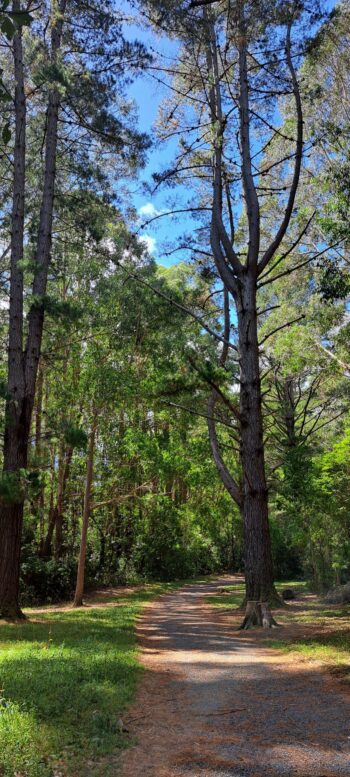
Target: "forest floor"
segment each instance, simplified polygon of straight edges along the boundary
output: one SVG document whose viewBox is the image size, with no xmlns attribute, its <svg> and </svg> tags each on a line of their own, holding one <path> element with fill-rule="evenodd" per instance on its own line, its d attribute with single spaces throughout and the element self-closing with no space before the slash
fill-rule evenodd
<svg viewBox="0 0 350 777">
<path fill-rule="evenodd" d="M 135 622 L 144 605 L 156 596 L 174 588 L 177 584 L 151 584 L 126 588 L 113 588 L 96 592 L 86 597 L 86 606 L 75 610 L 67 604 L 25 610 L 27 620 L 16 623 L 0 622 L 0 777 L 83 777 L 104 776 L 112 772 L 115 757 L 129 742 L 121 729 L 119 719 L 133 700 L 140 673 L 135 634 Z"/>
<path fill-rule="evenodd" d="M 271 633 L 257 629 L 246 632 L 236 631 L 243 615 L 231 609 L 242 597 L 242 578 L 225 578 L 218 581 L 186 586 L 147 605 L 138 624 L 138 636 L 144 673 L 139 685 L 135 703 L 129 710 L 126 720 L 130 738 L 136 736 L 136 743 L 122 755 L 122 777 L 333 777 L 350 774 L 350 725 L 349 608 L 326 606 L 300 586 L 296 601 L 275 615 L 282 626 Z"/>
<path fill-rule="evenodd" d="M 236 631 L 243 616 L 237 609 L 243 597 L 244 587 L 242 577 L 225 577 L 218 581 L 206 579 L 179 587 L 179 583 L 155 584 L 99 591 L 87 597 L 85 607 L 75 610 L 66 604 L 26 610 L 27 621 L 13 624 L 0 621 L 0 777 L 196 777 L 332 777 L 350 774 L 350 726 L 349 607 L 327 606 L 307 591 L 306 583 L 296 583 L 297 601 L 275 614 L 282 628 L 267 632 L 257 629 L 247 632 Z"/>
</svg>

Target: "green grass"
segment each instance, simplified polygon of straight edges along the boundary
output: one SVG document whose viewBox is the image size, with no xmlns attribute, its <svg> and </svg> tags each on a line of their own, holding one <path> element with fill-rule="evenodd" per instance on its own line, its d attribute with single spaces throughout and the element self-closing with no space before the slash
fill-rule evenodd
<svg viewBox="0 0 350 777">
<path fill-rule="evenodd" d="M 228 608 L 232 607 L 239 608 L 244 600 L 245 592 L 245 586 L 243 581 L 233 585 L 222 586 L 222 593 L 215 595 L 209 595 L 207 598 L 208 603 L 215 607 L 222 608 Z M 297 596 L 307 593 L 309 589 L 307 581 L 284 581 L 276 583 L 277 590 L 280 592 L 286 588 L 293 588 Z"/>
<path fill-rule="evenodd" d="M 281 640 L 268 641 L 270 646 L 284 651 L 296 653 L 304 658 L 323 662 L 332 670 L 336 671 L 350 679 L 350 630 L 341 630 L 319 635 L 314 637 L 298 639 L 287 643 Z"/>
<path fill-rule="evenodd" d="M 217 594 L 206 597 L 209 604 L 215 607 L 220 608 L 240 607 L 245 595 L 245 587 L 243 582 L 240 584 L 222 586 L 222 593 Z"/>
<path fill-rule="evenodd" d="M 103 757 L 125 746 L 127 737 L 118 730 L 118 720 L 132 700 L 140 670 L 137 660 L 135 637 L 135 620 L 143 604 L 159 593 L 175 587 L 175 585 L 151 585 L 125 596 L 118 597 L 118 606 L 107 605 L 99 608 L 30 614 L 37 622 L 30 620 L 19 625 L 0 624 L 0 777 L 48 777 L 53 774 L 53 764 L 59 764 L 59 772 L 70 776 L 87 774 L 86 761 L 95 759 L 97 765 L 93 774 L 106 774 Z"/>
</svg>

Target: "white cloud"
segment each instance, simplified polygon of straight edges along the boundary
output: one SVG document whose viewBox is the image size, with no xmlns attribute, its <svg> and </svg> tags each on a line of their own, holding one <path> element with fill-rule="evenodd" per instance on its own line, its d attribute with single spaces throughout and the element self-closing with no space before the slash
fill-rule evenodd
<svg viewBox="0 0 350 777">
<path fill-rule="evenodd" d="M 153 236 L 145 234 L 140 238 L 140 242 L 144 243 L 148 252 L 151 254 L 156 253 L 157 249 L 157 245 L 156 240 Z"/>
<path fill-rule="evenodd" d="M 156 216 L 161 214 L 161 211 L 157 210 L 153 204 L 154 203 L 148 202 L 147 202 L 139 208 L 138 212 L 139 216 L 148 218 L 152 218 Z"/>
</svg>

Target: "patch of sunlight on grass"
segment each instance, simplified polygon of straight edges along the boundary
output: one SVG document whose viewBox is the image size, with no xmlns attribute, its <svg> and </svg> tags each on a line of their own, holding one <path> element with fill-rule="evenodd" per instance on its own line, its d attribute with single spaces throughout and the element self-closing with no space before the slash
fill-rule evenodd
<svg viewBox="0 0 350 777">
<path fill-rule="evenodd" d="M 240 608 L 244 599 L 245 593 L 245 586 L 243 580 L 237 583 L 229 585 L 223 585 L 218 588 L 219 592 L 215 594 L 211 594 L 206 597 L 207 602 L 211 605 L 217 608 L 229 608 L 231 607 Z"/>
<path fill-rule="evenodd" d="M 294 590 L 297 595 L 310 593 L 310 585 L 309 581 L 305 580 L 289 580 L 285 581 L 277 581 L 276 586 L 280 593 L 283 589 L 291 588 Z"/>
<path fill-rule="evenodd" d="M 129 594 L 115 597 L 116 607 L 108 603 L 103 607 L 30 614 L 35 620 L 13 625 L 1 623 L 0 631 L 0 777 L 51 777 L 54 764 L 59 760 L 60 772 L 69 775 L 86 775 L 84 759 L 103 756 L 125 746 L 125 738 L 118 730 L 118 720 L 132 700 L 140 670 L 137 660 L 135 637 L 135 620 L 143 605 L 159 593 L 178 588 L 178 584 L 150 585 Z"/>
<path fill-rule="evenodd" d="M 220 608 L 224 608 L 235 607 L 239 608 L 242 604 L 244 597 L 244 590 L 242 587 L 242 590 L 235 593 L 230 592 L 216 595 L 211 595 L 206 598 L 208 603 L 215 607 Z"/>
<path fill-rule="evenodd" d="M 326 622 L 330 624 L 333 622 L 338 622 L 342 620 L 348 620 L 350 613 L 350 607 L 346 606 L 341 608 L 337 608 L 329 609 L 329 604 L 322 609 L 322 606 L 317 609 L 313 608 L 303 612 L 298 616 L 298 620 L 305 623 L 322 623 Z"/>
<path fill-rule="evenodd" d="M 348 666 L 350 661 L 350 630 L 337 631 L 308 638 L 307 637 L 292 641 L 287 643 L 281 640 L 270 640 L 268 644 L 272 647 L 284 650 L 286 652 L 296 652 L 306 658 L 323 661 L 330 665 L 343 665 Z"/>
<path fill-rule="evenodd" d="M 298 614 L 297 619 L 302 622 L 310 624 L 314 623 L 316 628 L 322 624 L 324 630 L 320 633 L 291 640 L 269 640 L 269 646 L 286 652 L 295 654 L 304 659 L 318 661 L 324 663 L 329 670 L 350 681 L 350 631 L 348 627 L 348 621 L 350 610 L 349 606 L 329 608 L 329 605 L 324 607 L 305 613 Z"/>
<path fill-rule="evenodd" d="M 220 587 L 220 593 L 206 597 L 208 603 L 217 608 L 228 608 L 233 607 L 240 608 L 245 596 L 245 587 L 244 582 L 240 582 L 230 585 L 224 585 Z M 284 588 L 293 588 L 297 597 L 309 592 L 309 586 L 307 581 L 295 581 L 290 581 L 276 582 L 277 591 L 278 590 L 280 594 Z"/>
</svg>

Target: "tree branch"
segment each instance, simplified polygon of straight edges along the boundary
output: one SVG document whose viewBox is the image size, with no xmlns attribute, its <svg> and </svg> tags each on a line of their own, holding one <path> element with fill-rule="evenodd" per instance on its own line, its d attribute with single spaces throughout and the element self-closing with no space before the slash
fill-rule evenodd
<svg viewBox="0 0 350 777">
<path fill-rule="evenodd" d="M 241 490 L 237 482 L 234 480 L 223 461 L 221 454 L 215 426 L 214 416 L 216 400 L 215 391 L 212 391 L 208 401 L 208 427 L 210 443 L 214 460 L 220 476 L 227 490 L 240 509 L 242 507 L 243 501 Z"/>
<path fill-rule="evenodd" d="M 226 421 L 216 416 L 209 416 L 208 414 L 193 410 L 193 409 L 179 403 L 175 403 L 171 401 L 161 400 L 162 404 L 182 410 L 191 414 L 202 418 L 209 419 L 224 426 L 229 429 L 230 429 L 231 434 L 234 430 L 234 426 Z M 239 443 L 239 438 L 234 435 L 232 435 L 236 442 Z"/>
<path fill-rule="evenodd" d="M 246 205 L 246 209 L 249 231 L 249 244 L 247 262 L 248 267 L 253 266 L 257 263 L 259 254 L 260 238 L 260 206 L 252 170 L 250 135 L 250 119 L 248 85 L 247 53 L 246 38 L 246 27 L 244 18 L 243 3 L 239 5 L 240 11 L 239 34 L 239 105 L 240 127 L 240 137 L 242 153 L 242 168 L 243 186 Z"/>
<path fill-rule="evenodd" d="M 301 320 L 305 319 L 305 315 L 303 313 L 302 315 L 293 320 L 290 321 L 276 328 L 267 334 L 259 343 L 259 347 L 269 338 L 274 334 L 283 329 L 290 326 L 295 323 Z"/>
<path fill-rule="evenodd" d="M 227 344 L 227 346 L 237 352 L 238 350 L 235 345 L 217 333 L 204 322 L 202 318 L 182 304 L 169 297 L 163 292 L 156 288 L 146 281 L 140 278 L 134 273 L 123 267 L 120 261 L 114 260 L 115 265 L 119 267 L 125 274 L 136 282 L 154 292 L 158 296 L 163 299 L 168 303 L 190 316 L 212 336 L 217 340 L 223 343 Z"/>
<path fill-rule="evenodd" d="M 261 274 L 275 253 L 282 241 L 286 233 L 291 218 L 300 177 L 303 148 L 303 114 L 299 86 L 291 54 L 291 36 L 292 20 L 287 27 L 286 46 L 286 53 L 287 63 L 291 76 L 295 101 L 297 120 L 297 137 L 295 161 L 293 179 L 287 205 L 282 222 L 274 239 L 266 251 L 259 263 L 258 270 Z"/>
<path fill-rule="evenodd" d="M 315 210 L 308 220 L 304 228 L 300 233 L 298 237 L 287 251 L 285 251 L 267 271 L 267 272 L 261 275 L 260 281 L 261 280 L 266 277 L 293 251 L 300 242 L 302 238 L 305 234 L 311 222 L 316 214 Z M 257 274 L 260 275 L 260 272 Z"/>
</svg>

